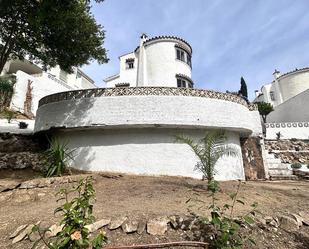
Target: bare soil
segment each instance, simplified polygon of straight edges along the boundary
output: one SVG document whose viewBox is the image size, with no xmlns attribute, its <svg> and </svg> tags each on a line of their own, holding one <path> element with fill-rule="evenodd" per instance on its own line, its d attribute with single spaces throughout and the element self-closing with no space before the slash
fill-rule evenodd
<svg viewBox="0 0 309 249">
<path fill-rule="evenodd" d="M 99 173 L 94 176 L 94 185 L 96 192 L 96 202 L 94 208 L 94 213 L 97 219 L 125 215 L 135 218 L 145 217 L 146 220 L 152 217 L 171 215 L 185 215 L 192 211 L 200 215 L 208 215 L 207 207 L 211 200 L 206 189 L 206 182 L 191 178 L 177 177 L 159 177 L 124 175 L 114 175 Z M 7 190 L 0 193 L 0 248 L 31 248 L 31 243 L 28 239 L 13 245 L 8 236 L 19 226 L 25 224 L 31 224 L 41 221 L 41 226 L 46 227 L 58 223 L 61 217 L 53 214 L 55 209 L 59 204 L 55 195 L 58 190 L 74 183 L 63 184 L 55 183 L 44 187 L 29 189 L 19 189 Z M 258 181 L 251 181 L 243 183 L 239 195 L 248 205 L 238 205 L 235 213 L 240 214 L 250 210 L 250 204 L 257 201 L 260 211 L 264 215 L 274 216 L 308 210 L 309 206 L 309 182 L 303 181 L 282 181 L 278 182 Z M 309 248 L 309 227 L 303 226 L 298 232 L 286 231 L 279 228 L 276 232 L 258 228 L 245 232 L 250 233 L 258 245 L 243 246 L 246 248 Z M 110 245 L 125 245 L 173 241 L 191 239 L 185 231 L 181 231 L 169 229 L 167 233 L 163 236 L 140 235 L 134 234 L 125 235 L 121 230 L 110 231 L 106 230 Z M 40 177 L 39 173 L 27 170 L 12 171 L 8 170 L 0 170 L 0 187 L 7 185 L 13 186 L 26 180 Z M 222 206 L 226 203 L 230 203 L 229 194 L 236 191 L 238 181 L 220 182 L 221 191 L 218 195 L 218 204 Z M 204 201 L 203 208 L 199 209 L 200 205 L 190 205 L 187 200 L 196 196 Z M 87 175 L 80 175 L 81 179 Z"/>
</svg>

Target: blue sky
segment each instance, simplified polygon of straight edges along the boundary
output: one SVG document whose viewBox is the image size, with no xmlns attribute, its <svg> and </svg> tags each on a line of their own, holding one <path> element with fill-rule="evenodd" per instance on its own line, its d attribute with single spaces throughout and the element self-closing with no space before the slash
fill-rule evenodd
<svg viewBox="0 0 309 249">
<path fill-rule="evenodd" d="M 104 46 L 108 51 L 109 63 L 100 65 L 94 62 L 83 67 L 84 71 L 93 78 L 98 86 L 104 87 L 103 78 L 118 73 L 119 69 L 119 63 L 118 56 L 134 50 L 138 44 L 140 34 L 144 32 L 150 37 L 160 35 L 175 35 L 187 40 L 193 48 L 193 55 L 192 60 L 193 66 L 192 77 L 196 87 L 221 91 L 238 90 L 240 86 L 240 76 L 244 77 L 248 86 L 249 97 L 253 98 L 254 90 L 259 89 L 261 85 L 272 81 L 274 68 L 284 73 L 295 69 L 309 66 L 309 0 L 106 0 L 102 3 L 93 5 L 92 11 L 97 21 L 104 26 L 106 37 Z"/>
</svg>

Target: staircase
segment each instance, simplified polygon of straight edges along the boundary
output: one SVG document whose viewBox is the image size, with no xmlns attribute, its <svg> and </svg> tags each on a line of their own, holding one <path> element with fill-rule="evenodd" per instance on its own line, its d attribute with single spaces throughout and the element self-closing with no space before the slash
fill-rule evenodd
<svg viewBox="0 0 309 249">
<path fill-rule="evenodd" d="M 270 180 L 296 180 L 299 178 L 295 175 L 293 175 L 293 171 L 289 168 L 289 164 L 283 164 L 279 158 L 275 158 L 274 154 L 268 153 L 266 153 L 266 161 L 268 166 L 268 170 L 270 178 Z"/>
</svg>

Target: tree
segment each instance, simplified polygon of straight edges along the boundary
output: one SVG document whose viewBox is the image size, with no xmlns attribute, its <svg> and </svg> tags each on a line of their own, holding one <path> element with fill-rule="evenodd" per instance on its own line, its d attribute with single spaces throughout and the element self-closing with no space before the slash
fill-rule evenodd
<svg viewBox="0 0 309 249">
<path fill-rule="evenodd" d="M 68 72 L 72 72 L 72 66 L 78 67 L 88 63 L 92 60 L 97 60 L 99 64 L 108 62 L 106 51 L 102 46 L 104 41 L 105 35 L 101 25 L 97 24 L 90 10 L 90 0 L 13 0 L 0 0 L 0 74 L 6 62 L 10 59 L 22 59 L 26 58 L 34 62 L 41 63 L 44 68 L 58 66 Z"/>
<path fill-rule="evenodd" d="M 190 138 L 186 136 L 182 135 L 176 135 L 176 141 L 185 143 L 190 146 L 193 151 L 199 159 L 199 161 L 196 165 L 196 169 L 203 173 L 204 177 L 208 180 L 208 184 L 210 187 L 214 179 L 215 171 L 215 165 L 220 158 L 225 155 L 232 156 L 238 156 L 238 151 L 233 146 L 225 144 L 226 140 L 225 132 L 216 130 L 218 131 L 205 132 L 205 135 L 196 143 Z"/>
<path fill-rule="evenodd" d="M 4 76 L 0 76 L 0 112 L 4 110 L 5 108 L 9 107 L 14 90 L 14 85 L 16 81 L 16 77 L 12 75 L 6 75 Z"/>
<path fill-rule="evenodd" d="M 241 87 L 239 91 L 240 94 L 245 97 L 248 98 L 247 86 L 245 81 L 243 77 L 241 77 Z"/>
<path fill-rule="evenodd" d="M 260 114 L 262 117 L 264 123 L 266 123 L 266 119 L 267 115 L 273 111 L 274 110 L 273 107 L 270 103 L 263 102 L 259 102 L 257 103 L 258 107 L 258 110 Z"/>
</svg>

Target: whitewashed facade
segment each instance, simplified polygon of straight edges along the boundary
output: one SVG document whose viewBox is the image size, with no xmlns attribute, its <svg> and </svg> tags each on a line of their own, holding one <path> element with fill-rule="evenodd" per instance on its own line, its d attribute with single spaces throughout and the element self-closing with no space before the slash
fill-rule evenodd
<svg viewBox="0 0 309 249">
<path fill-rule="evenodd" d="M 293 138 L 302 139 L 309 139 L 309 129 L 308 125 L 309 119 L 309 113 L 308 109 L 309 103 L 309 68 L 302 68 L 280 75 L 279 71 L 275 70 L 274 74 L 274 80 L 272 83 L 262 86 L 261 91 L 256 91 L 256 97 L 255 102 L 263 101 L 272 104 L 274 107 L 274 111 L 267 116 L 266 133 L 266 139 L 275 139 L 280 132 L 281 139 L 289 139 Z"/>
<path fill-rule="evenodd" d="M 244 137 L 261 134 L 261 127 L 259 115 L 255 106 L 250 105 L 243 99 L 236 95 L 199 89 L 195 89 L 191 77 L 191 60 L 192 50 L 190 45 L 182 39 L 169 36 L 162 36 L 148 39 L 142 35 L 139 47 L 133 52 L 120 57 L 120 74 L 104 79 L 108 87 L 89 90 L 72 91 L 50 95 L 40 100 L 35 125 L 35 132 L 45 132 L 52 129 L 54 136 L 67 143 L 69 147 L 75 150 L 76 156 L 71 165 L 79 169 L 94 171 L 105 171 L 153 175 L 174 175 L 201 178 L 201 173 L 194 170 L 196 164 L 198 160 L 188 145 L 175 143 L 175 135 L 184 134 L 192 137 L 197 140 L 201 138 L 206 130 L 220 129 L 225 131 L 227 138 L 226 143 L 234 147 L 239 152 L 237 157 L 225 156 L 217 163 L 215 178 L 219 180 L 245 179 L 240 141 L 240 137 Z"/>
<path fill-rule="evenodd" d="M 107 87 L 127 86 L 134 87 L 159 86 L 177 87 L 178 83 L 185 87 L 191 88 L 193 87 L 193 83 L 191 79 L 192 65 L 191 59 L 192 55 L 192 48 L 187 42 L 179 38 L 171 36 L 163 36 L 147 39 L 147 35 L 143 34 L 140 40 L 140 45 L 132 52 L 119 57 L 120 63 L 120 73 L 116 75 L 109 77 L 104 80 Z"/>
<path fill-rule="evenodd" d="M 10 106 L 10 108 L 17 111 L 24 112 L 24 104 L 26 99 L 26 95 L 29 82 L 32 89 L 31 94 L 31 111 L 35 116 L 38 106 L 38 101 L 43 97 L 50 94 L 77 89 L 82 89 L 95 88 L 94 81 L 79 69 L 74 67 L 74 72 L 70 74 L 62 70 L 58 66 L 45 71 L 41 67 L 26 60 L 22 61 L 18 60 L 12 60 L 7 62 L 3 70 L 2 75 L 9 74 L 15 74 L 16 78 L 16 82 L 14 86 L 14 92 Z"/>
</svg>

